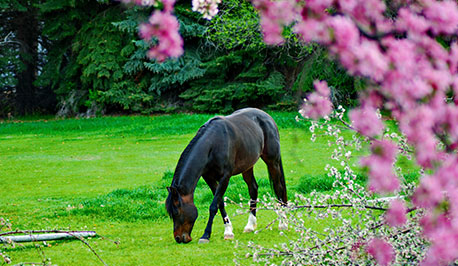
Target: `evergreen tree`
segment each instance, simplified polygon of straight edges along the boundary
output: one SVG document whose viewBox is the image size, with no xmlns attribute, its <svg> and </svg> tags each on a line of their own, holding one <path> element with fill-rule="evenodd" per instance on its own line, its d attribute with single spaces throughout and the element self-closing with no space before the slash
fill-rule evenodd
<svg viewBox="0 0 458 266">
<path fill-rule="evenodd" d="M 38 56 L 40 28 L 38 17 L 38 12 L 35 6 L 38 1 L 23 1 L 9 0 L 2 3 L 0 16 L 1 34 L 4 40 L 8 35 L 9 42 L 2 45 L 2 50 L 1 55 L 2 59 L 0 68 L 4 71 L 2 75 L 3 80 L 1 85 L 7 87 L 14 86 L 15 90 L 15 109 L 17 113 L 22 115 L 31 113 L 36 110 L 37 106 L 36 93 L 37 88 L 34 84 L 37 77 L 38 69 Z"/>
</svg>

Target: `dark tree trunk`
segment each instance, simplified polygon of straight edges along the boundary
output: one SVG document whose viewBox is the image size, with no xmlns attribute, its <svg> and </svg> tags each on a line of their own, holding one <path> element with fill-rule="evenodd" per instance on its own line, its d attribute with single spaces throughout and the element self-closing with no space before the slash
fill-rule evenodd
<svg viewBox="0 0 458 266">
<path fill-rule="evenodd" d="M 29 6 L 26 12 L 15 12 L 11 25 L 15 32 L 15 40 L 20 43 L 19 52 L 19 57 L 21 62 L 21 66 L 16 66 L 16 76 L 17 80 L 16 93 L 16 112 L 20 115 L 30 114 L 36 110 L 37 102 L 36 97 L 36 90 L 34 83 L 37 77 L 38 46 L 39 28 L 39 22 L 37 16 L 37 12 L 35 8 Z"/>
</svg>

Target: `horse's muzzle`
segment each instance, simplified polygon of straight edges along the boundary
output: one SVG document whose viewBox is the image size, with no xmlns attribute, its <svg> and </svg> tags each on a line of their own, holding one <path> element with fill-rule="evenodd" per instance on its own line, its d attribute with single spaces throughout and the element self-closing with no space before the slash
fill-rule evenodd
<svg viewBox="0 0 458 266">
<path fill-rule="evenodd" d="M 175 237 L 175 241 L 178 243 L 187 243 L 191 241 L 192 241 L 192 239 L 189 235 L 189 234 L 184 233 L 180 236 L 181 235 L 176 235 Z"/>
</svg>

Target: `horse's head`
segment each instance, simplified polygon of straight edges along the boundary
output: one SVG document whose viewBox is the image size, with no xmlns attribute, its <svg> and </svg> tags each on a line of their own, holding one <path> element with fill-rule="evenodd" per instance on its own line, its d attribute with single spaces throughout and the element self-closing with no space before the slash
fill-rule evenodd
<svg viewBox="0 0 458 266">
<path fill-rule="evenodd" d="M 181 195 L 176 187 L 168 187 L 169 194 L 166 201 L 166 209 L 170 216 L 173 220 L 174 228 L 174 238 L 177 243 L 187 243 L 192 240 L 191 236 L 191 232 L 198 215 L 197 209 L 194 204 L 192 194 L 188 195 Z"/>
</svg>

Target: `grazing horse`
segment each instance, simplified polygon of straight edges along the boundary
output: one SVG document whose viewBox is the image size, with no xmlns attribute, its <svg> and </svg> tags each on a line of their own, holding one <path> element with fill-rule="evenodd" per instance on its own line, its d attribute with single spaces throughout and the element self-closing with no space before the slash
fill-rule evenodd
<svg viewBox="0 0 458 266">
<path fill-rule="evenodd" d="M 211 119 L 201 127 L 181 155 L 174 174 L 171 186 L 167 188 L 169 192 L 166 202 L 166 208 L 168 213 L 173 220 L 175 241 L 179 243 L 187 243 L 191 241 L 191 232 L 198 215 L 197 209 L 193 202 L 194 191 L 201 175 L 212 191 L 214 196 L 213 200 L 210 206 L 210 214 L 205 231 L 198 243 L 204 243 L 209 241 L 211 235 L 213 220 L 219 208 L 225 227 L 225 239 L 233 239 L 232 226 L 225 210 L 223 196 L 228 186 L 230 177 L 241 173 L 248 187 L 250 198 L 250 211 L 248 223 L 244 231 L 249 232 L 255 230 L 256 222 L 256 205 L 258 194 L 258 186 L 253 174 L 253 167 L 260 157 L 267 165 L 271 184 L 278 199 L 283 204 L 287 204 L 287 194 L 280 152 L 279 132 L 274 120 L 266 113 L 258 109 L 252 108 L 245 108 L 237 111 L 226 117 L 218 116 Z"/>
</svg>

